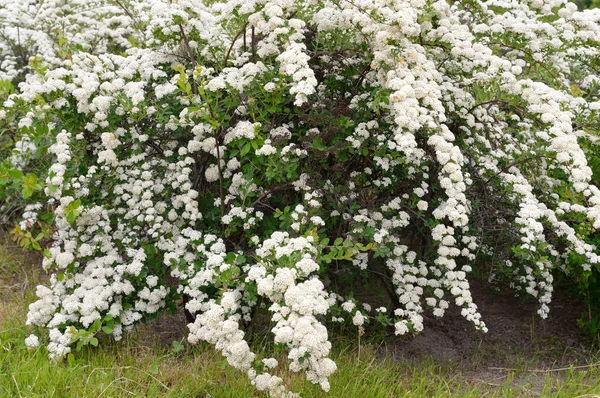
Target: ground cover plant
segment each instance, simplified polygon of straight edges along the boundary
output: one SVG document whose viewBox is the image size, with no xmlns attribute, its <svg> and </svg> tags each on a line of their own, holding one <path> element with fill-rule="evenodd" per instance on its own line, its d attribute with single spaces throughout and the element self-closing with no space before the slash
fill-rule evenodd
<svg viewBox="0 0 600 398">
<path fill-rule="evenodd" d="M 465 320 L 484 333 L 488 330 L 472 296 L 468 274 L 482 271 L 498 286 L 538 298 L 540 317 L 547 317 L 557 275 L 577 281 L 590 304 L 600 297 L 597 287 L 600 192 L 593 182 L 600 115 L 600 11 L 579 12 L 574 4 L 554 1 L 302 1 L 83 1 L 64 2 L 0 1 L 0 67 L 2 106 L 0 113 L 0 198 L 4 219 L 20 217 L 13 233 L 22 246 L 42 251 L 52 278 L 36 289 L 38 300 L 30 305 L 27 321 L 34 331 L 24 342 L 32 349 L 43 343 L 54 362 L 108 336 L 118 340 L 136 325 L 184 303 L 189 319 L 189 343 L 209 342 L 259 390 L 274 396 L 294 396 L 281 373 L 282 360 L 252 351 L 248 336 L 256 319 L 269 318 L 273 343 L 285 348 L 289 372 L 303 372 L 308 380 L 328 392 L 336 364 L 330 357 L 329 331 L 341 322 L 355 327 L 363 335 L 370 324 L 380 324 L 403 336 L 423 331 L 425 315 L 441 319 L 452 304 L 460 308 Z M 377 275 L 386 300 L 354 288 L 370 284 Z M 598 318 L 591 306 L 587 326 L 593 328 Z"/>
</svg>

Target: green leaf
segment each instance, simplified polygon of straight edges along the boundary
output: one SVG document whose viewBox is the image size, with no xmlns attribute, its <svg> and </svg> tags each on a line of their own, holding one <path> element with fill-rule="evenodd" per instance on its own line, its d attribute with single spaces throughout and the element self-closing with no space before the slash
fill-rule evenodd
<svg viewBox="0 0 600 398">
<path fill-rule="evenodd" d="M 248 141 L 242 148 L 239 155 L 244 156 L 249 153 L 250 149 L 252 148 L 250 143 Z"/>
<path fill-rule="evenodd" d="M 89 327 L 89 332 L 94 333 L 100 330 L 102 323 L 103 322 L 99 319 L 97 319 L 97 321 L 96 319 L 90 328 Z"/>
<path fill-rule="evenodd" d="M 13 169 L 11 171 L 10 169 L 7 173 L 10 178 L 14 180 L 19 180 L 23 178 L 24 177 L 24 173 L 22 171 Z"/>
<path fill-rule="evenodd" d="M 328 151 L 328 147 L 324 145 L 316 138 L 312 141 L 312 143 L 313 147 L 318 150 L 321 151 Z"/>
<path fill-rule="evenodd" d="M 86 342 L 82 339 L 78 341 L 76 347 L 76 351 L 80 351 Z"/>
<path fill-rule="evenodd" d="M 236 257 L 235 253 L 231 252 L 228 252 L 225 257 L 224 260 L 224 262 L 229 264 L 233 264 Z"/>
<path fill-rule="evenodd" d="M 128 42 L 134 47 L 138 46 L 137 45 L 135 38 L 133 35 L 130 35 L 127 39 Z"/>
<path fill-rule="evenodd" d="M 31 197 L 33 193 L 33 190 L 27 188 L 23 188 L 22 193 L 22 197 L 25 199 L 27 199 Z"/>
<path fill-rule="evenodd" d="M 80 211 L 79 207 L 81 206 L 81 201 L 78 199 L 68 204 L 65 210 L 65 213 L 67 220 L 70 224 L 73 224 L 78 215 L 79 215 Z"/>
<path fill-rule="evenodd" d="M 173 353 L 177 353 L 183 351 L 185 348 L 185 346 L 178 341 L 173 341 L 172 344 L 172 351 Z"/>
<path fill-rule="evenodd" d="M 230 376 L 235 376 L 237 374 L 237 370 L 235 369 L 230 368 L 226 370 L 225 369 L 225 373 Z"/>
</svg>

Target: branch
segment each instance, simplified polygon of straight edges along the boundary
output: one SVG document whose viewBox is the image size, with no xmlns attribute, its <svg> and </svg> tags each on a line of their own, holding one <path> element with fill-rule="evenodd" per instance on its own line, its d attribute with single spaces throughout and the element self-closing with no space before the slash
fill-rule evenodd
<svg viewBox="0 0 600 398">
<path fill-rule="evenodd" d="M 286 188 L 292 185 L 291 183 L 284 183 L 286 184 L 279 185 L 263 193 L 252 203 L 250 207 L 254 207 L 262 200 L 271 194 L 279 190 L 281 190 Z"/>
<path fill-rule="evenodd" d="M 191 48 L 189 44 L 189 42 L 182 25 L 178 23 L 183 40 L 192 63 L 193 70 L 195 71 L 196 69 L 196 62 Z M 192 72 L 192 86 L 194 95 L 198 95 L 198 91 L 197 86 L 194 76 Z"/>
<path fill-rule="evenodd" d="M 242 28 L 236 35 L 232 41 L 231 45 L 228 49 L 224 60 L 223 69 L 227 67 L 228 60 L 232 50 L 235 43 L 243 33 L 244 35 L 244 48 L 245 46 L 245 34 L 248 23 L 247 21 Z"/>
<path fill-rule="evenodd" d="M 217 129 L 215 132 L 215 142 L 217 153 L 217 165 L 219 176 L 219 185 L 220 203 L 221 217 L 225 216 L 224 215 L 224 205 L 225 207 L 224 200 L 223 175 L 221 165 L 221 158 L 219 140 L 219 133 Z"/>
<path fill-rule="evenodd" d="M 497 99 L 493 99 L 495 100 L 486 101 L 475 105 L 467 111 L 467 115 L 468 114 L 472 113 L 472 111 L 481 106 L 487 105 L 490 104 L 497 104 L 503 102 L 503 101 Z"/>
<path fill-rule="evenodd" d="M 595 363 L 587 365 L 572 366 L 559 368 L 543 369 L 534 369 L 526 370 L 527 372 L 536 373 L 546 373 L 566 371 L 577 369 L 584 369 L 596 367 L 600 366 L 600 363 Z M 514 371 L 522 370 L 521 369 L 513 368 L 493 367 L 489 367 L 490 370 Z"/>
<path fill-rule="evenodd" d="M 255 28 L 256 27 L 252 26 L 251 31 L 251 42 L 252 58 L 252 62 L 255 62 L 256 58 L 256 43 L 255 32 Z"/>
<path fill-rule="evenodd" d="M 137 28 L 141 30 L 141 26 L 135 16 L 118 0 L 114 0 L 119 7 L 130 17 L 136 26 Z"/>
<path fill-rule="evenodd" d="M 553 157 L 545 155 L 535 155 L 537 156 L 532 156 L 527 158 L 512 162 L 490 177 L 484 182 L 484 185 L 486 185 L 494 178 L 507 171 L 512 167 L 529 161 L 532 160 L 545 158 L 550 159 L 554 159 Z"/>
</svg>

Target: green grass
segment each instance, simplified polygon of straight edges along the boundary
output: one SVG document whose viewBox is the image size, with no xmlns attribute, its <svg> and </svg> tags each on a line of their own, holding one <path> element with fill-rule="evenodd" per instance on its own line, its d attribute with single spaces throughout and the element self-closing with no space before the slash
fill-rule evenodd
<svg viewBox="0 0 600 398">
<path fill-rule="evenodd" d="M 191 347 L 186 344 L 184 350 L 176 353 L 170 346 L 159 340 L 151 326 L 147 325 L 129 334 L 120 342 L 103 341 L 98 348 L 86 349 L 76 355 L 76 361 L 51 365 L 43 348 L 28 352 L 23 341 L 30 332 L 24 324 L 28 303 L 33 300 L 35 286 L 43 277 L 33 260 L 25 257 L 16 249 L 4 243 L 0 251 L 0 397 L 224 397 L 263 397 L 248 382 L 244 375 L 225 366 L 222 357 L 208 346 Z M 303 397 L 357 397 L 361 398 L 398 397 L 593 397 L 600 393 L 600 370 L 594 366 L 551 372 L 539 372 L 528 368 L 526 357 L 522 359 L 516 370 L 492 369 L 483 366 L 474 358 L 471 365 L 456 365 L 425 360 L 418 362 L 395 361 L 381 353 L 374 345 L 359 346 L 354 342 L 335 341 L 332 356 L 339 368 L 331 379 L 331 392 L 327 394 L 297 375 L 280 370 L 280 375 Z M 275 354 L 283 361 L 283 354 Z"/>
</svg>

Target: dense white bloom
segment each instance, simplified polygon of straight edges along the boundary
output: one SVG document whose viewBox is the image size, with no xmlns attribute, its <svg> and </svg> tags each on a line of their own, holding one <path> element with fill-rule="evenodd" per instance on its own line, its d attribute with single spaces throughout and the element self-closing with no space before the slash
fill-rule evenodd
<svg viewBox="0 0 600 398">
<path fill-rule="evenodd" d="M 364 323 L 364 319 L 365 319 L 363 315 L 360 311 L 356 311 L 356 312 L 352 319 L 353 324 L 357 326 L 362 326 Z"/>
<path fill-rule="evenodd" d="M 184 298 L 186 309 L 196 317 L 188 326 L 190 343 L 209 342 L 258 389 L 276 397 L 292 397 L 283 380 L 269 371 L 287 365 L 270 357 L 258 362 L 246 339 L 245 328 L 259 310 L 269 313 L 274 341 L 286 347 L 289 370 L 302 373 L 326 392 L 336 364 L 328 358 L 331 347 L 326 322 L 352 321 L 362 334 L 366 323 L 392 320 L 397 335 L 421 332 L 426 316 L 442 317 L 453 302 L 466 320 L 482 331 L 487 331 L 467 280 L 479 253 L 497 255 L 516 289 L 536 297 L 542 318 L 549 314 L 555 271 L 590 272 L 600 260 L 590 235 L 600 228 L 600 190 L 593 184 L 594 172 L 588 158 L 600 142 L 592 133 L 600 118 L 597 70 L 600 12 L 578 12 L 573 4 L 554 1 L 460 3 L 369 0 L 343 1 L 129 1 L 126 10 L 107 0 L 42 2 L 0 0 L 0 78 L 22 83 L 1 101 L 0 119 L 15 138 L 3 154 L 11 171 L 0 178 L 0 207 L 3 213 L 23 208 L 20 231 L 36 237 L 41 227 L 53 234 L 42 265 L 52 273 L 47 286 L 37 287 L 37 300 L 29 306 L 27 323 L 47 331 L 49 356 L 56 361 L 69 353 L 76 334 L 112 317 L 114 338 Z M 362 287 L 337 287 L 345 272 L 363 279 L 385 267 L 399 308 L 376 307 L 353 299 Z M 495 253 L 497 229 L 505 229 L 507 252 Z M 26 339 L 27 347 L 36 347 L 40 340 L 35 334 Z"/>
<path fill-rule="evenodd" d="M 40 344 L 38 336 L 32 334 L 25 339 L 25 343 L 27 347 L 27 348 L 32 349 L 37 348 Z"/>
</svg>

